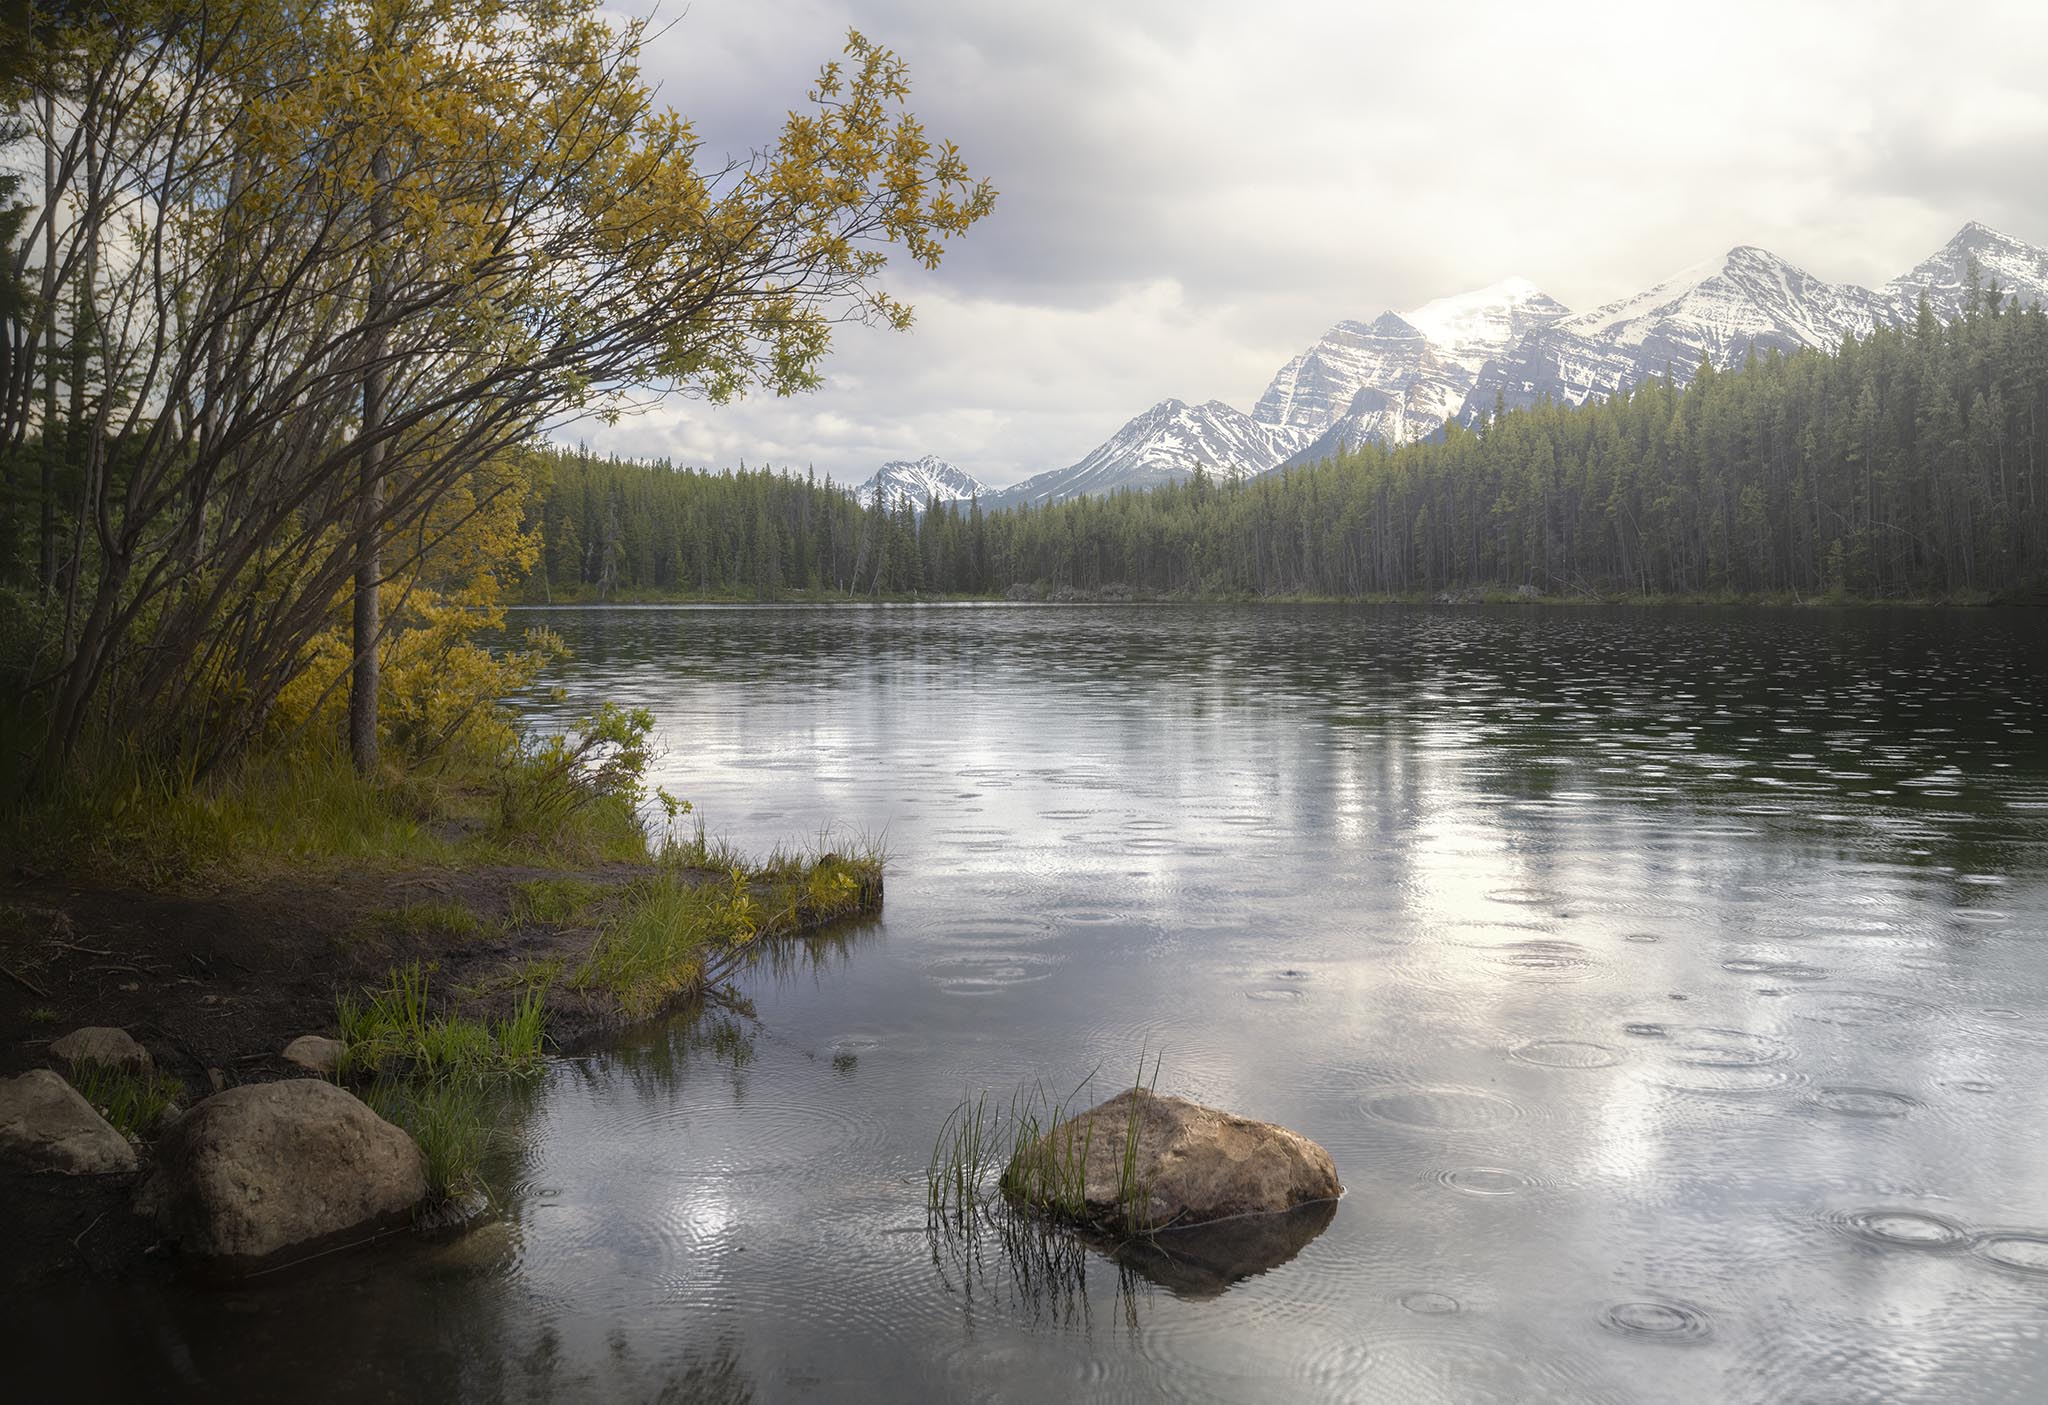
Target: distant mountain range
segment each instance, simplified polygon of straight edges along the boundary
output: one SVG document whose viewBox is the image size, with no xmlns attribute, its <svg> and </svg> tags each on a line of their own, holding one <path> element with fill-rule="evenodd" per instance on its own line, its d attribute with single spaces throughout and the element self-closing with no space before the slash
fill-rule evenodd
<svg viewBox="0 0 2048 1405">
<path fill-rule="evenodd" d="M 915 493 L 914 503 L 978 496 L 985 507 L 1036 505 L 1186 479 L 1199 464 L 1220 478 L 1251 476 L 1371 441 L 1401 443 L 1439 432 L 1447 421 L 1473 425 L 1500 403 L 1518 409 L 1549 399 L 1577 404 L 1670 371 L 1685 380 L 1704 359 L 1732 366 L 1752 351 L 1834 349 L 1845 337 L 1911 321 L 1924 294 L 1938 319 L 1951 320 L 1965 306 L 1971 266 L 2018 304 L 2048 303 L 2048 251 L 1973 221 L 1920 264 L 1876 290 L 1825 281 L 1762 249 L 1744 246 L 1677 274 L 1642 293 L 1578 315 L 1519 277 L 1366 322 L 1343 320 L 1281 368 L 1249 414 L 1214 399 L 1195 406 L 1170 398 L 1141 413 L 1075 464 L 993 491 L 941 459 L 887 464 L 859 492 Z"/>
<path fill-rule="evenodd" d="M 1198 464 L 1220 474 L 1257 473 L 1278 463 L 1307 441 L 1307 434 L 1288 425 L 1264 422 L 1217 400 L 1194 406 L 1169 398 L 1134 418 L 1075 465 L 1033 477 L 994 494 L 994 506 L 1041 505 L 1083 495 L 1099 495 L 1126 488 L 1149 488 L 1190 477 Z"/>
</svg>

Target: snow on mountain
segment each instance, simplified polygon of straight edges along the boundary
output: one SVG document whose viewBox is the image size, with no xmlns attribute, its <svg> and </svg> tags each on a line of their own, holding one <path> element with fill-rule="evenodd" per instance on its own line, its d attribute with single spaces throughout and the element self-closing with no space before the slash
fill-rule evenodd
<svg viewBox="0 0 2048 1405">
<path fill-rule="evenodd" d="M 1253 417 L 1265 424 L 1319 432 L 1344 415 L 1358 391 L 1366 386 L 1395 387 L 1414 378 L 1426 347 L 1421 331 L 1389 311 L 1371 324 L 1348 320 L 1335 325 L 1312 346 L 1282 367 L 1253 409 Z"/>
<path fill-rule="evenodd" d="M 1510 278 L 1494 285 L 1463 294 L 1436 299 L 1402 315 L 1403 320 L 1420 331 L 1440 354 L 1477 376 L 1486 362 L 1512 343 L 1569 315 L 1569 309 L 1524 278 Z"/>
<path fill-rule="evenodd" d="M 1822 280 L 1762 249 L 1740 245 L 1722 257 L 1690 268 L 1645 292 L 1563 321 L 1559 328 L 1574 335 L 1618 347 L 1643 347 L 1660 344 L 1692 352 L 1695 365 L 1703 353 L 1718 362 L 1763 340 L 1832 350 L 1848 332 L 1864 335 L 1883 317 L 1883 300 L 1865 288 Z"/>
<path fill-rule="evenodd" d="M 1147 487 L 1187 476 L 1198 462 L 1226 475 L 1313 461 L 1369 440 L 1397 443 L 1426 438 L 1452 419 L 1471 426 L 1492 412 L 1497 400 L 1514 409 L 1549 399 L 1577 404 L 1667 373 L 1686 380 L 1704 359 L 1730 367 L 1752 352 L 1835 349 L 1847 337 L 1910 321 L 1924 292 L 1938 317 L 1950 320 L 1964 308 L 1971 268 L 2020 304 L 2048 303 L 2048 251 L 1972 222 L 1932 256 L 1878 291 L 1823 280 L 1762 249 L 1742 245 L 1635 294 L 1577 316 L 1525 279 L 1516 278 L 1365 322 L 1344 320 L 1280 368 L 1248 417 L 1216 400 L 1194 407 L 1169 399 L 1138 417 L 1077 464 L 1001 491 L 997 502 L 1037 504 L 1126 487 Z"/>
<path fill-rule="evenodd" d="M 922 512 L 931 501 L 950 502 L 990 496 L 991 490 L 948 461 L 929 454 L 918 459 L 887 462 L 869 479 L 853 490 L 860 501 L 893 509 L 907 503 L 917 512 Z"/>
<path fill-rule="evenodd" d="M 1434 300 L 1408 313 L 1385 313 L 1372 324 L 1344 321 L 1281 369 L 1253 411 L 1255 419 L 1311 431 L 1316 457 L 1372 439 L 1396 443 L 1427 436 L 1461 412 L 1484 366 L 1512 343 L 1567 316 L 1569 310 L 1525 279 L 1515 278 L 1475 291 Z"/>
<path fill-rule="evenodd" d="M 1261 423 L 1218 400 L 1192 406 L 1178 399 L 1166 399 L 1125 424 L 1110 438 L 1072 466 L 1038 475 L 996 494 L 993 506 L 1042 505 L 1079 496 L 1107 494 L 1122 489 L 1146 489 L 1189 478 L 1198 466 L 1219 477 L 1260 474 L 1311 438 L 1307 430 Z"/>
<path fill-rule="evenodd" d="M 1509 408 L 1524 407 L 1546 397 L 1577 404 L 1671 370 L 1683 381 L 1705 359 L 1726 367 L 1755 351 L 1837 348 L 1846 336 L 1866 336 L 1877 324 L 1891 320 L 1891 300 L 1857 285 L 1829 283 L 1762 249 L 1740 245 L 1720 258 L 1695 265 L 1643 292 L 1560 321 L 1514 344 L 1482 371 L 1461 417 L 1468 423 L 1491 411 L 1497 395 Z"/>
<path fill-rule="evenodd" d="M 1885 285 L 1896 320 L 1909 321 L 1916 315 L 1919 296 L 1924 292 L 1937 319 L 1951 320 L 1963 311 L 1970 266 L 1974 260 L 1982 285 L 1996 285 L 2009 304 L 2048 306 L 2048 251 L 1973 221 L 1925 261 Z"/>
</svg>

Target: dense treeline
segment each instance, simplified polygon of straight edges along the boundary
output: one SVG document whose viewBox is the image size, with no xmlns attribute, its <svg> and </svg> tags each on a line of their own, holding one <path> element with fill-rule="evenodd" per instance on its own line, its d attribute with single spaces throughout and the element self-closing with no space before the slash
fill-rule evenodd
<svg viewBox="0 0 2048 1405">
<path fill-rule="evenodd" d="M 788 590 L 852 590 L 857 578 L 868 590 L 876 587 L 868 557 L 893 549 L 904 558 L 918 535 L 915 522 L 868 512 L 847 492 L 829 482 L 767 470 L 727 473 L 644 465 L 556 451 L 536 455 L 538 491 L 529 511 L 545 545 L 528 593 L 542 599 L 614 598 L 623 592 L 702 595 L 773 594 Z M 917 584 L 890 571 L 884 562 L 882 588 L 893 592 L 913 590 Z"/>
<path fill-rule="evenodd" d="M 1879 330 L 1832 353 L 1769 354 L 1730 371 L 1701 366 L 1686 385 L 1663 376 L 1596 406 L 1547 405 L 1497 416 L 1477 434 L 1451 427 L 1443 440 L 1388 449 L 1374 445 L 1304 468 L 1229 487 L 1207 475 L 1157 490 L 1003 512 L 940 504 L 919 519 L 864 508 L 830 484 L 763 471 L 730 475 L 667 471 L 560 455 L 541 512 L 548 581 L 602 595 L 622 590 L 717 594 L 806 588 L 856 593 L 999 593 L 1021 584 L 1090 592 L 1121 586 L 1150 592 L 1358 597 L 1533 586 L 1552 594 L 1944 598 L 2031 595 L 2048 581 L 2048 317 L 2004 306 L 1988 291 L 1952 325 L 1924 310 L 1912 328 Z"/>
</svg>

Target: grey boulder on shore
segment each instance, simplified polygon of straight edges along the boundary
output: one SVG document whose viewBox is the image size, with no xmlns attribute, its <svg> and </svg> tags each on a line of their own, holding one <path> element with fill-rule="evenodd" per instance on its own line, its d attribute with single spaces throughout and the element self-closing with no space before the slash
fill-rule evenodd
<svg viewBox="0 0 2048 1405">
<path fill-rule="evenodd" d="M 54 1071 L 40 1069 L 0 1082 L 0 1165 L 19 1170 L 87 1174 L 127 1173 L 138 1169 L 134 1147 L 75 1089 Z"/>
<path fill-rule="evenodd" d="M 1023 1154 L 1063 1162 L 1084 1157 L 1084 1200 L 1089 1222 L 1145 1231 L 1201 1224 L 1243 1215 L 1278 1213 L 1342 1195 L 1342 1187 L 1329 1154 L 1316 1143 L 1284 1127 L 1248 1119 L 1189 1101 L 1134 1088 L 1057 1124 Z M 1137 1203 L 1127 1207 L 1122 1202 L 1126 1133 L 1135 1121 L 1138 1136 L 1132 1177 Z"/>
<path fill-rule="evenodd" d="M 317 1075 L 329 1075 L 336 1072 L 346 1047 L 340 1040 L 318 1035 L 305 1035 L 292 1040 L 283 1050 L 281 1055 L 284 1060 Z"/>
<path fill-rule="evenodd" d="M 152 1059 L 146 1049 L 124 1030 L 119 1028 L 94 1026 L 77 1029 L 50 1044 L 51 1053 L 72 1067 L 95 1063 L 108 1068 L 147 1069 Z"/>
<path fill-rule="evenodd" d="M 234 1087 L 202 1101 L 173 1125 L 158 1147 L 159 1168 L 144 1187 L 139 1208 L 154 1215 L 161 1231 L 185 1253 L 232 1267 L 250 1267 L 292 1250 L 322 1247 L 364 1236 L 407 1217 L 427 1193 L 424 1160 L 412 1138 L 344 1090 L 317 1078 Z"/>
</svg>

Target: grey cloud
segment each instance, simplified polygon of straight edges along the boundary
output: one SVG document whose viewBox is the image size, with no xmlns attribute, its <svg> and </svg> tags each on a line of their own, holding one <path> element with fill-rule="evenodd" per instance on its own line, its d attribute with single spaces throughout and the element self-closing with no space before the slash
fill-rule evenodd
<svg viewBox="0 0 2048 1405">
<path fill-rule="evenodd" d="M 1369 316 L 1520 273 L 1577 308 L 1619 297 L 1736 243 L 1760 243 L 1824 276 L 1877 283 L 1918 261 L 1970 217 L 2048 243 L 2048 196 L 2030 176 L 2044 162 L 2040 57 L 2048 48 L 2048 8 L 2027 4 L 1811 4 L 1734 0 L 1707 11 L 1633 3 L 1245 4 L 1238 0 L 1034 4 L 696 0 L 647 53 L 647 69 L 717 152 L 764 144 L 850 25 L 898 49 L 911 63 L 914 109 L 1002 190 L 995 215 L 952 251 L 936 277 L 899 279 L 924 316 L 909 336 L 842 335 L 818 395 L 717 408 L 681 403 L 592 436 L 608 447 L 712 461 L 813 462 L 841 479 L 863 477 L 881 460 L 935 451 L 996 482 L 1073 462 L 1127 418 L 1167 394 L 1248 405 L 1278 364 L 1340 317 Z"/>
</svg>

